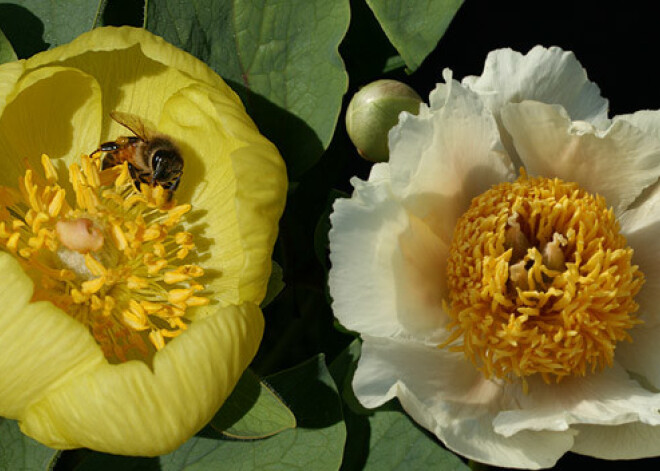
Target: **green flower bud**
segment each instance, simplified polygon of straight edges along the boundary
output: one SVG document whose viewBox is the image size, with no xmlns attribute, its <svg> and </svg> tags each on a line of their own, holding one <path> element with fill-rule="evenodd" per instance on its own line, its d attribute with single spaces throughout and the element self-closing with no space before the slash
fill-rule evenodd
<svg viewBox="0 0 660 471">
<path fill-rule="evenodd" d="M 399 115 L 403 110 L 415 114 L 419 113 L 419 106 L 422 101 L 421 97 L 410 87 L 398 81 L 385 79 L 372 82 L 361 89 L 353 96 L 346 113 L 346 126 L 348 134 L 359 153 L 365 159 L 376 162 L 387 161 L 389 157 L 388 140 L 388 133 L 391 128 L 398 123 Z"/>
</svg>

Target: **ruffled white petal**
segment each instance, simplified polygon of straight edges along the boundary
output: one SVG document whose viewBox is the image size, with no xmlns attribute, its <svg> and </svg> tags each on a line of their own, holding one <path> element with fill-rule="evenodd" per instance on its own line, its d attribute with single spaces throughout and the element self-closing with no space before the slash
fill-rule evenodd
<svg viewBox="0 0 660 471">
<path fill-rule="evenodd" d="M 645 323 L 633 329 L 630 333 L 633 342 L 622 342 L 617 345 L 616 356 L 616 360 L 627 370 L 641 376 L 653 387 L 660 390 L 660 356 L 658 353 L 658 345 L 660 345 L 660 325 L 649 326 Z"/>
<path fill-rule="evenodd" d="M 616 460 L 630 460 L 656 456 L 660 455 L 660 427 L 638 423 L 630 423 L 617 426 L 577 425 L 573 427 L 577 432 L 572 452 L 603 459 Z"/>
<path fill-rule="evenodd" d="M 337 200 L 331 217 L 332 229 L 329 234 L 332 269 L 329 276 L 329 285 L 336 317 L 348 328 L 376 336 L 411 336 L 433 342 L 438 342 L 447 335 L 444 326 L 448 320 L 441 303 L 447 296 L 445 268 L 448 251 L 448 245 L 430 230 L 426 222 L 408 213 L 391 194 L 388 167 L 383 164 L 374 167 L 367 183 L 354 178 L 355 192 L 351 199 Z"/>
<path fill-rule="evenodd" d="M 505 437 L 495 432 L 491 423 L 501 407 L 513 407 L 512 398 L 502 386 L 487 380 L 460 354 L 452 353 L 434 347 L 408 342 L 365 337 L 361 356 L 353 383 L 356 395 L 365 407 L 376 407 L 397 396 L 406 411 L 420 424 L 431 431 L 444 442 L 447 447 L 464 456 L 481 462 L 500 466 L 521 467 L 534 469 L 552 466 L 573 444 L 572 432 L 537 432 L 523 431 L 511 437 Z"/>
<path fill-rule="evenodd" d="M 641 110 L 631 114 L 614 116 L 613 121 L 615 122 L 618 120 L 623 120 L 637 127 L 643 131 L 659 139 L 660 139 L 660 110 Z"/>
<path fill-rule="evenodd" d="M 589 192 L 597 193 L 605 197 L 608 205 L 614 207 L 616 213 L 621 214 L 647 186 L 656 181 L 660 175 L 660 142 L 622 120 L 617 121 L 604 132 L 598 131 L 586 122 L 572 122 L 564 109 L 559 106 L 528 101 L 517 104 L 509 104 L 502 108 L 502 120 L 512 138 L 517 151 L 529 174 L 552 178 L 557 177 L 567 181 L 574 181 Z"/>
<path fill-rule="evenodd" d="M 447 284 L 446 267 L 450 246 L 434 233 L 426 222 L 413 215 L 409 215 L 409 225 L 399 237 L 399 251 L 394 254 L 393 267 L 396 278 L 396 306 L 399 320 L 404 327 L 418 339 L 422 339 L 432 343 L 439 343 L 449 335 L 444 327 L 450 320 L 443 308 L 443 301 L 447 299 L 449 294 Z"/>
<path fill-rule="evenodd" d="M 660 280 L 660 238 L 658 234 L 660 230 L 660 222 L 655 215 L 660 208 L 660 191 L 656 188 L 653 193 L 642 206 L 630 211 L 626 211 L 622 217 L 622 232 L 625 236 L 630 247 L 634 248 L 633 260 L 645 277 L 645 282 L 635 298 L 640 307 L 637 314 L 644 322 L 643 328 L 650 328 L 660 324 Z"/>
<path fill-rule="evenodd" d="M 335 202 L 333 212 L 330 217 L 332 228 L 329 233 L 331 269 L 328 280 L 335 315 L 346 328 L 373 335 L 384 336 L 398 335 L 404 330 L 397 318 L 396 299 L 396 281 L 393 269 L 393 259 L 398 250 L 398 237 L 408 225 L 408 218 L 403 207 L 391 196 L 389 181 L 383 178 L 374 178 L 375 182 L 352 179 L 355 190 L 351 199 L 340 199 Z"/>
<path fill-rule="evenodd" d="M 642 388 L 637 382 L 630 379 L 624 369 L 615 363 L 612 368 L 608 368 L 597 374 L 588 374 L 583 377 L 573 377 L 565 379 L 558 384 L 546 384 L 539 378 L 534 377 L 529 380 L 530 392 L 526 394 L 514 391 L 517 408 L 512 410 L 502 410 L 494 421 L 495 431 L 505 436 L 511 436 L 523 430 L 537 430 L 566 431 L 573 424 L 579 423 L 612 425 L 640 421 L 647 424 L 660 425 L 660 395 L 652 393 Z"/>
<path fill-rule="evenodd" d="M 462 87 L 458 82 L 451 80 L 451 72 L 445 71 L 444 75 L 447 85 L 440 85 L 430 96 L 430 108 L 422 105 L 418 116 L 402 113 L 399 124 L 389 132 L 390 162 L 393 191 L 412 212 L 429 223 L 434 231 L 446 242 L 450 242 L 455 222 L 467 208 L 472 198 L 488 189 L 495 183 L 511 179 L 514 173 L 511 163 L 503 150 L 495 120 L 476 94 Z"/>
<path fill-rule="evenodd" d="M 601 97 L 599 87 L 588 79 L 586 71 L 572 53 L 556 47 L 546 48 L 537 45 L 525 55 L 510 49 L 501 49 L 490 52 L 486 60 L 482 75 L 465 77 L 462 82 L 465 86 L 479 94 L 488 107 L 498 116 L 501 107 L 510 102 L 516 103 L 526 100 L 533 100 L 550 104 L 558 104 L 564 107 L 573 120 L 584 120 L 597 125 L 607 121 L 608 100 Z"/>
</svg>

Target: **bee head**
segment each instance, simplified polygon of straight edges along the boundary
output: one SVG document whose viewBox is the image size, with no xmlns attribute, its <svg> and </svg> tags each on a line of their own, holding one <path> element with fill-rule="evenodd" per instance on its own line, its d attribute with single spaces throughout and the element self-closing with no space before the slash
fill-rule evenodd
<svg viewBox="0 0 660 471">
<path fill-rule="evenodd" d="M 166 183 L 170 182 L 182 174 L 183 164 L 183 160 L 178 150 L 172 145 L 153 145 L 151 153 L 150 162 L 151 169 L 153 173 L 153 180 L 157 183 Z"/>
</svg>

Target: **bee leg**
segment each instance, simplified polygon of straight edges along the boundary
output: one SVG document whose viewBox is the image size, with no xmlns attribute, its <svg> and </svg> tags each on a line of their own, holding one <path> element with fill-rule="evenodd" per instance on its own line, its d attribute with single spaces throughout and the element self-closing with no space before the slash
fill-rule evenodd
<svg viewBox="0 0 660 471">
<path fill-rule="evenodd" d="M 179 185 L 181 177 L 180 173 L 179 175 L 169 182 L 163 185 L 163 189 L 164 188 L 171 191 L 172 192 L 176 191 Z"/>
<path fill-rule="evenodd" d="M 178 176 L 171 181 L 163 185 L 163 188 L 167 190 L 168 194 L 167 195 L 167 202 L 170 202 L 172 200 L 174 192 L 175 192 L 179 185 L 181 177 L 181 173 Z"/>
<path fill-rule="evenodd" d="M 140 183 L 147 183 L 149 182 L 145 182 L 142 175 L 134 165 L 129 162 L 127 163 L 129 171 L 129 172 L 134 184 L 135 188 L 139 191 L 140 191 Z"/>
<path fill-rule="evenodd" d="M 102 143 L 97 150 L 97 151 L 104 152 L 113 152 L 119 150 L 122 146 L 116 142 L 112 141 L 104 143 Z"/>
<path fill-rule="evenodd" d="M 120 146 L 115 142 L 107 142 L 102 144 L 95 150 L 89 154 L 90 157 L 95 158 L 99 155 L 102 154 L 114 152 L 120 149 Z M 113 165 L 107 165 L 102 169 L 108 168 Z"/>
<path fill-rule="evenodd" d="M 104 157 L 103 158 L 101 166 L 101 170 L 105 170 L 113 167 L 120 164 L 121 162 L 117 160 L 115 154 L 111 153 L 105 153 Z M 105 152 L 103 151 L 98 151 L 101 152 Z"/>
</svg>

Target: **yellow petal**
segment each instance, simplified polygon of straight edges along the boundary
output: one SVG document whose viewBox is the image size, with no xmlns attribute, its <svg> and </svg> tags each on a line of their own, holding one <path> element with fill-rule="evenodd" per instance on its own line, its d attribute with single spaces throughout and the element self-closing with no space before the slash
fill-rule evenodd
<svg viewBox="0 0 660 471">
<path fill-rule="evenodd" d="M 108 117 L 109 111 L 116 110 L 133 113 L 153 124 L 157 123 L 164 103 L 176 91 L 198 81 L 208 84 L 239 103 L 238 97 L 209 67 L 197 59 L 141 28 L 121 27 L 106 27 L 95 29 L 80 36 L 68 44 L 36 55 L 26 61 L 26 67 L 31 68 L 57 64 L 77 68 L 95 77 L 99 82 L 103 96 L 104 115 L 102 140 L 114 140 L 118 135 L 126 135 L 126 131 Z"/>
<path fill-rule="evenodd" d="M 201 278 L 208 289 L 217 293 L 222 303 L 233 303 L 248 301 L 258 303 L 263 299 L 269 275 L 272 248 L 277 235 L 278 221 L 283 209 L 287 185 L 285 168 L 277 148 L 260 134 L 241 106 L 237 106 L 230 97 L 203 85 L 186 87 L 167 101 L 158 129 L 173 136 L 180 142 L 186 162 L 179 195 L 184 200 L 190 200 L 194 210 L 210 216 L 205 219 L 206 226 L 196 233 L 196 245 L 205 246 L 204 241 L 216 242 L 207 245 L 212 259 L 205 265 L 212 269 Z"/>
<path fill-rule="evenodd" d="M 0 373 L 0 415 L 11 418 L 20 418 L 26 406 L 71 379 L 94 370 L 105 362 L 100 349 L 84 326 L 48 302 L 29 303 L 34 285 L 17 262 L 11 255 L 0 252 L 0 272 L 2 276 L 0 291 Z"/>
<path fill-rule="evenodd" d="M 28 408 L 21 424 L 23 432 L 49 446 L 56 448 L 88 447 L 96 450 L 118 454 L 154 456 L 166 453 L 175 449 L 207 423 L 225 400 L 256 352 L 263 332 L 263 315 L 254 303 L 217 309 L 216 314 L 192 324 L 186 332 L 174 339 L 155 355 L 153 372 L 144 362 L 132 361 L 118 365 L 106 365 L 89 374 L 68 382 Z"/>
<path fill-rule="evenodd" d="M 0 65 L 0 116 L 2 115 L 4 107 L 9 99 L 13 97 L 13 91 L 24 70 L 24 61 L 17 61 Z"/>
<path fill-rule="evenodd" d="M 41 169 L 41 154 L 46 153 L 53 159 L 65 158 L 67 164 L 79 158 L 80 149 L 93 150 L 98 144 L 100 130 L 101 104 L 100 90 L 94 78 L 78 70 L 59 67 L 46 67 L 27 74 L 18 82 L 0 117 L 0 153 L 3 157 L 0 163 L 0 185 L 15 187 L 19 177 L 25 170 L 23 159 L 27 158 L 31 166 L 36 169 Z M 65 165 L 54 164 L 60 171 L 60 177 L 66 181 Z"/>
</svg>

